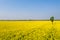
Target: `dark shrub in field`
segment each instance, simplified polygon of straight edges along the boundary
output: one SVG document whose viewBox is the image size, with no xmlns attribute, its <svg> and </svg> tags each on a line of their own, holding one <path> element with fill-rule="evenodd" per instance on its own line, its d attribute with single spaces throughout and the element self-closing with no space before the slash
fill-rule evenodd
<svg viewBox="0 0 60 40">
<path fill-rule="evenodd" d="M 52 23 L 53 25 L 54 17 L 53 15 L 51 18 L 50 16 L 50 20 Z"/>
</svg>

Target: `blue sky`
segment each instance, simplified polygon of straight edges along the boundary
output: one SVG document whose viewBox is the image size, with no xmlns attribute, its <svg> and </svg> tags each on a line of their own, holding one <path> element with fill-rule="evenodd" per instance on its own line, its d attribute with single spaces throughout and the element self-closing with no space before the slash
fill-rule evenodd
<svg viewBox="0 0 60 40">
<path fill-rule="evenodd" d="M 56 20 L 57 19 L 60 19 L 60 0 L 0 0 L 0 19 L 49 19 L 50 16 L 54 16 Z"/>
</svg>

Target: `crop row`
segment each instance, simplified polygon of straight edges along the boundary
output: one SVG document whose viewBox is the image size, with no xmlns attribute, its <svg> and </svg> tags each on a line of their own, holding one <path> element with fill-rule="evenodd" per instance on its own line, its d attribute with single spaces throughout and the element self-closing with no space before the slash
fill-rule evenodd
<svg viewBox="0 0 60 40">
<path fill-rule="evenodd" d="M 60 40 L 60 31 L 58 31 L 54 28 L 48 29 L 49 30 L 44 30 L 40 28 L 34 28 L 32 29 L 27 31 L 23 31 L 19 30 L 15 31 L 4 32 L 0 32 L 0 40 Z"/>
</svg>

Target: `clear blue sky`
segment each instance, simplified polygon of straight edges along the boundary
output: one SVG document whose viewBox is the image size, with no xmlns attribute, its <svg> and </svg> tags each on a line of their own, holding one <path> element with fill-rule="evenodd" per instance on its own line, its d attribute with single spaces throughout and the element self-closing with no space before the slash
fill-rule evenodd
<svg viewBox="0 0 60 40">
<path fill-rule="evenodd" d="M 50 16 L 54 16 L 56 20 L 57 19 L 60 19 L 60 0 L 0 0 L 0 19 L 49 19 Z"/>
</svg>

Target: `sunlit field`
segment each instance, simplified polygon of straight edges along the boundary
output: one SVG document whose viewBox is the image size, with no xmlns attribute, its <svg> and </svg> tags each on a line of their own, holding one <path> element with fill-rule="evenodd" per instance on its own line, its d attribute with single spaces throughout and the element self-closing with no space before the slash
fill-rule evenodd
<svg viewBox="0 0 60 40">
<path fill-rule="evenodd" d="M 60 40 L 60 21 L 54 21 L 53 25 L 51 21 L 0 21 L 0 40 Z"/>
</svg>

